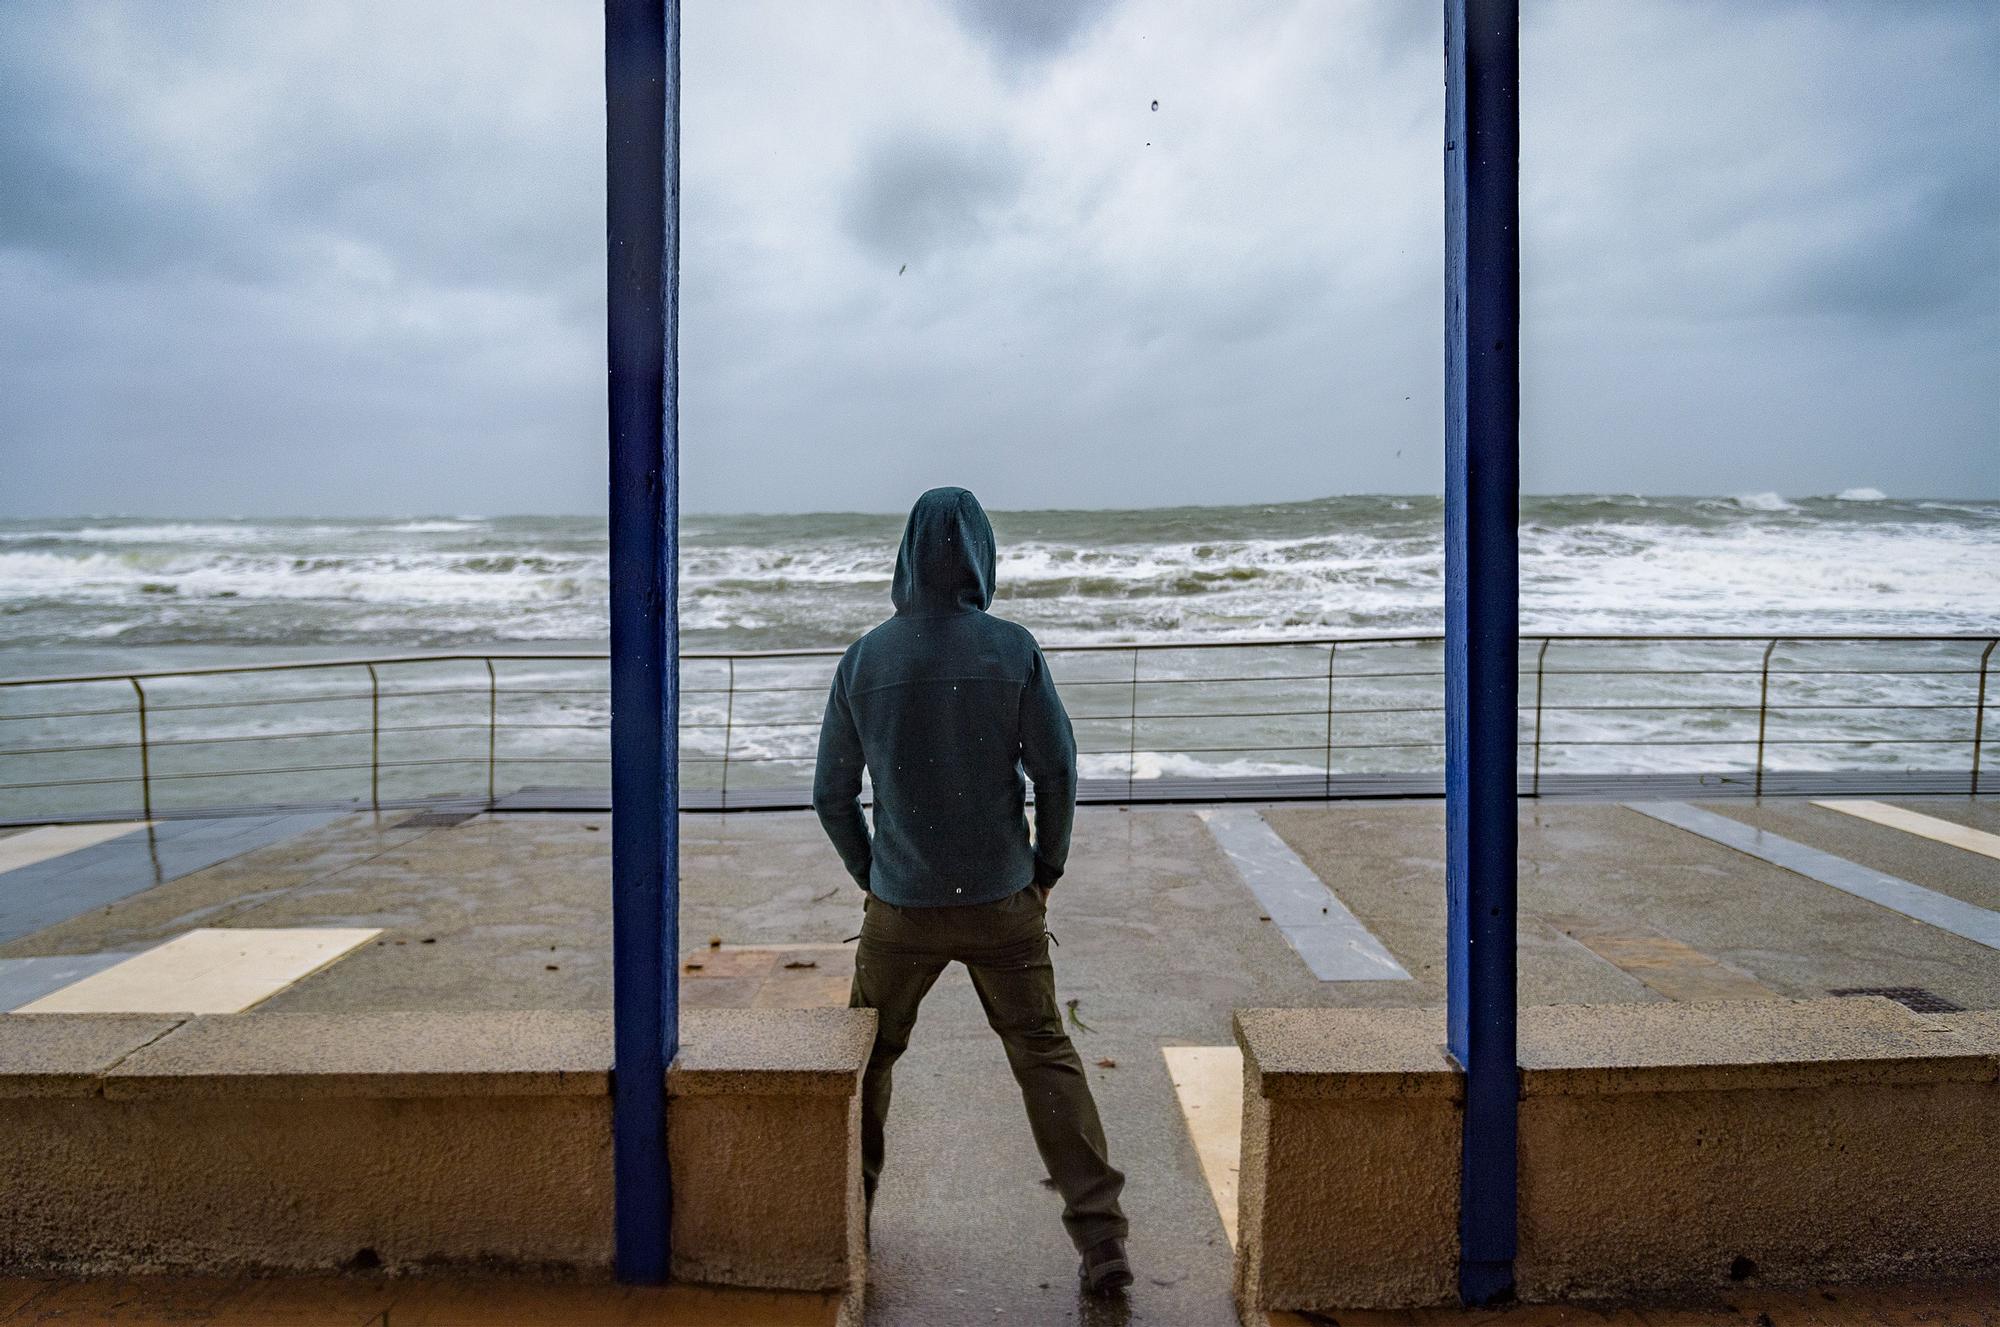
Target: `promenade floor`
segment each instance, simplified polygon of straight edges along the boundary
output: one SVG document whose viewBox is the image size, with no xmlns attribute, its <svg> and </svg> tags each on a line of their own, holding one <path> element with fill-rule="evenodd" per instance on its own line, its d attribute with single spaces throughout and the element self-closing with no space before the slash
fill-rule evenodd
<svg viewBox="0 0 2000 1327">
<path fill-rule="evenodd" d="M 1205 1166 L 1190 1119 L 1205 1089 L 1170 1075 L 1169 1048 L 1230 1046 L 1230 1012 L 1242 1007 L 1438 1005 L 1444 998 L 1443 809 L 1436 801 L 1373 801 L 1259 806 L 1231 831 L 1236 848 L 1266 837 L 1254 860 L 1231 856 L 1199 807 L 1084 808 L 1070 867 L 1050 906 L 1060 990 L 1128 1185 L 1138 1283 L 1120 1318 L 1091 1317 L 1074 1291 L 1075 1266 L 1000 1051 L 961 972 L 939 982 L 902 1065 L 873 1232 L 870 1324 L 1230 1323 L 1230 1239 L 1213 1190 L 1226 1186 L 1227 1162 Z M 1525 1004 L 1790 997 L 1886 987 L 1917 1003 L 2000 1008 L 2000 949 L 1868 896 L 1868 890 L 1975 932 L 2000 910 L 2000 859 L 1981 849 L 2000 829 L 2000 800 L 1896 798 L 1928 823 L 1793 800 L 1709 802 L 1698 809 L 1762 831 L 1760 857 L 1619 803 L 1523 802 L 1520 817 L 1520 996 Z M 85 902 L 65 912 L 60 869 L 32 866 L 37 928 L 0 944 L 0 1008 L 13 1008 L 195 929 L 379 928 L 379 933 L 253 1003 L 260 1012 L 605 1007 L 610 1003 L 607 815 L 487 814 L 460 821 L 403 812 L 338 816 L 173 877 L 149 864 L 144 827 L 92 847 Z M 683 818 L 683 985 L 691 1005 L 840 1003 L 861 903 L 808 813 L 695 814 Z M 1834 1301 L 1770 1296 L 1745 1283 L 1735 1316 L 1512 1315 L 1505 1322 L 1758 1322 L 1988 1322 L 1968 1305 L 2000 1301 L 1872 1292 Z M 1345 911 L 1405 975 L 1321 981 L 1307 957 Z M 1 1308 L 17 1315 L 91 1289 L 44 1287 Z M 655 1321 L 614 1305 L 560 1321 Z M 1830 856 L 1859 871 L 1841 884 L 1814 877 Z M 1341 1323 L 1488 1320 L 1340 1315 Z M 1786 867 L 1780 841 L 1818 853 Z M 393 1323 L 462 1320 L 411 1309 Z M 0 870 L 0 899 L 28 878 Z M 1881 892 L 1882 876 L 1921 894 Z M 120 850 L 134 878 L 117 884 Z"/>
</svg>

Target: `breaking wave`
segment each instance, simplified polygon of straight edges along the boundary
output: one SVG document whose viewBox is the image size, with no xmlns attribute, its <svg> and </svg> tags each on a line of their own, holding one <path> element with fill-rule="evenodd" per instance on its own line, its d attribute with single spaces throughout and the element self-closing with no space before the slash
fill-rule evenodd
<svg viewBox="0 0 2000 1327">
<path fill-rule="evenodd" d="M 1796 505 L 1774 492 L 1762 492 L 1735 496 L 1731 501 L 1737 506 L 1748 511 L 1775 512 L 1798 510 Z"/>
<path fill-rule="evenodd" d="M 444 647 L 603 640 L 608 580 L 603 522 L 584 518 L 438 518 L 164 521 L 98 518 L 0 522 L 0 647 L 14 653 L 86 647 Z M 1585 495 L 1522 501 L 1523 627 L 1556 631 L 1988 630 L 1994 610 L 1968 587 L 2000 583 L 2000 504 L 1892 499 L 1858 487 L 1834 497 L 1791 500 L 1767 492 L 1720 499 Z M 1442 621 L 1442 503 L 1431 497 L 1380 497 L 1229 508 L 998 513 L 1000 611 L 1054 642 L 1436 630 Z M 681 617 L 688 644 L 703 649 L 842 644 L 883 617 L 900 521 L 892 516 L 689 516 L 683 530 Z"/>
</svg>

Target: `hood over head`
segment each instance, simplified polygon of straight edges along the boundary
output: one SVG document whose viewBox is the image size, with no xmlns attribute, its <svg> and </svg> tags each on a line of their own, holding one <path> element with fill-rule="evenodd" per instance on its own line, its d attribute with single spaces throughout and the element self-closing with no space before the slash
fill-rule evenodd
<svg viewBox="0 0 2000 1327">
<path fill-rule="evenodd" d="M 940 487 L 923 493 L 912 508 L 899 549 L 892 586 L 892 601 L 898 614 L 940 614 L 989 607 L 994 593 L 996 554 L 995 540 L 988 517 L 973 493 L 958 487 Z"/>
</svg>

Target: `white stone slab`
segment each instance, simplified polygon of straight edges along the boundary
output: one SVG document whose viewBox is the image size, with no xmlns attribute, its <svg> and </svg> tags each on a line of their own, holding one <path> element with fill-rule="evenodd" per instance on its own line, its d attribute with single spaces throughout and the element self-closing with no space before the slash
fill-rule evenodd
<svg viewBox="0 0 2000 1327">
<path fill-rule="evenodd" d="M 1383 945 L 1254 809 L 1233 807 L 1196 812 L 1264 910 L 1318 979 L 1323 981 L 1410 980 L 1409 975 Z"/>
<path fill-rule="evenodd" d="M 131 957 L 134 951 L 125 950 L 79 955 L 37 956 L 0 960 L 0 1010 L 12 1011 L 25 1004 Z"/>
<path fill-rule="evenodd" d="M 1841 799 L 1814 801 L 1815 805 L 1927 838 L 1968 851 L 2000 859 L 2000 836 L 1903 807 L 1874 800 Z"/>
<path fill-rule="evenodd" d="M 104 842 L 148 827 L 151 821 L 101 822 L 40 827 L 0 839 L 0 873 L 11 871 Z"/>
<path fill-rule="evenodd" d="M 1793 841 L 1729 817 L 1678 802 L 1625 803 L 1635 811 L 1925 923 L 1994 949 L 2000 949 L 2000 913 L 1964 902 L 1956 898 Z"/>
<path fill-rule="evenodd" d="M 1243 1059 L 1238 1046 L 1168 1046 L 1161 1049 L 1204 1178 L 1210 1190 L 1231 1248 L 1238 1244 L 1238 1204 L 1243 1108 Z"/>
<path fill-rule="evenodd" d="M 15 1012 L 232 1013 L 248 1008 L 322 968 L 381 933 L 375 928 L 217 928 L 192 931 L 32 1001 Z"/>
</svg>

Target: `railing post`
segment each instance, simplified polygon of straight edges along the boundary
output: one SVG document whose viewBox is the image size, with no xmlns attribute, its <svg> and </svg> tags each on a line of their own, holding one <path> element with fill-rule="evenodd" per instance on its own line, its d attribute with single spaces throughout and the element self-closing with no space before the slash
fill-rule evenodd
<svg viewBox="0 0 2000 1327">
<path fill-rule="evenodd" d="M 1334 685 L 1334 673 L 1337 643 L 1329 646 L 1326 686 L 1325 744 L 1325 768 L 1323 797 L 1331 799 L 1331 773 Z"/>
<path fill-rule="evenodd" d="M 728 807 L 729 769 L 733 743 L 733 719 L 735 659 L 732 655 L 727 662 L 727 680 L 725 722 L 725 747 L 723 753 L 720 804 L 725 811 Z"/>
<path fill-rule="evenodd" d="M 1535 692 L 1535 710 L 1533 752 L 1533 768 L 1531 796 L 1539 798 L 1539 783 L 1542 747 L 1544 661 L 1552 639 L 1544 636 L 1537 654 Z"/>
<path fill-rule="evenodd" d="M 1128 777 L 1127 800 L 1132 798 L 1136 776 L 1136 705 L 1139 665 L 1139 652 L 1136 647 L 1131 650 L 1132 661 L 1130 690 L 1128 704 Z"/>
<path fill-rule="evenodd" d="M 1984 717 L 1986 708 L 1988 669 L 1990 658 L 2000 640 L 1989 640 L 1981 655 L 1973 743 L 1970 795 L 1977 797 L 1979 789 Z"/>
<path fill-rule="evenodd" d="M 486 801 L 489 808 L 494 804 L 496 791 L 497 720 L 497 678 L 492 658 L 488 656 L 483 660 L 489 676 L 489 717 L 487 762 L 488 784 Z"/>
<path fill-rule="evenodd" d="M 143 818 L 151 820 L 152 808 L 150 788 L 150 759 L 148 729 L 147 700 L 138 677 L 127 677 L 136 694 L 141 772 Z"/>
<path fill-rule="evenodd" d="M 1760 677 L 1760 697 L 1756 761 L 1753 795 L 1760 798 L 1764 772 L 1770 659 L 1778 640 L 1773 638 L 1767 645 L 1762 658 Z"/>
<path fill-rule="evenodd" d="M 380 743 L 379 678 L 375 663 L 366 664 L 371 684 L 371 756 L 370 767 L 371 809 L 379 814 L 380 809 L 379 786 L 379 747 Z"/>
</svg>

